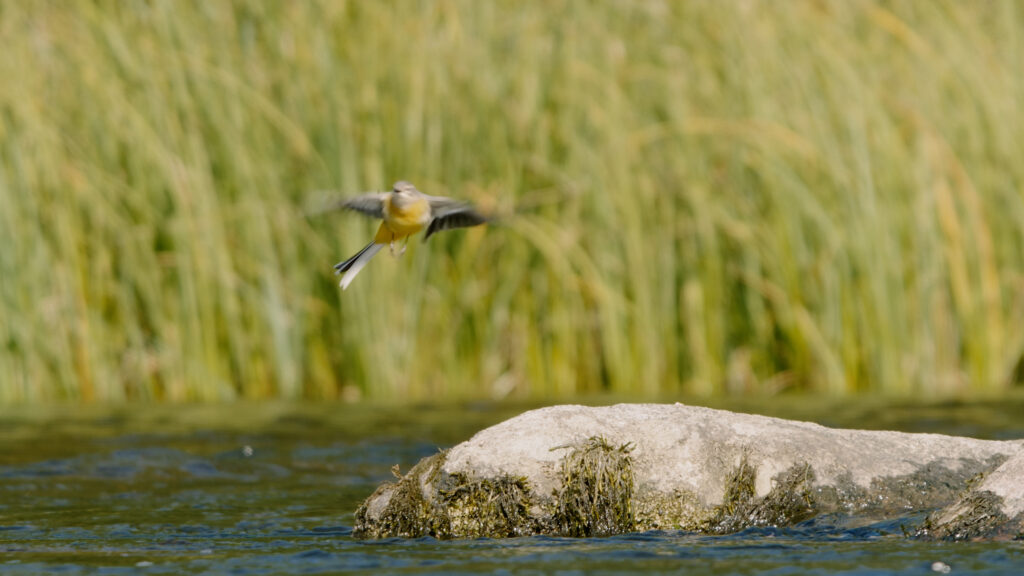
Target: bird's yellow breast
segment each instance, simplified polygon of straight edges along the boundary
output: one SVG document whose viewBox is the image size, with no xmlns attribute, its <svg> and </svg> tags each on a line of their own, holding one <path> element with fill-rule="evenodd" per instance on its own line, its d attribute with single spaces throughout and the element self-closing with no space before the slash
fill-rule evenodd
<svg viewBox="0 0 1024 576">
<path fill-rule="evenodd" d="M 393 234 L 396 240 L 415 233 L 421 230 L 429 223 L 431 210 L 429 202 L 426 198 L 414 198 L 401 201 L 393 201 L 392 196 L 384 199 L 383 205 L 384 223 Z"/>
</svg>

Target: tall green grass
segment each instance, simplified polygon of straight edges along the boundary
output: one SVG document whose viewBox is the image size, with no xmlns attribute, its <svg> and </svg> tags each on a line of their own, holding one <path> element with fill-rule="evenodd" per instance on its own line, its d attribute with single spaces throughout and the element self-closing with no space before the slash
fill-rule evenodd
<svg viewBox="0 0 1024 576">
<path fill-rule="evenodd" d="M 1005 390 L 1024 379 L 1024 10 L 1017 1 L 617 2 L 339 2 L 190 2 L 142 0 L 118 2 L 5 2 L 0 12 L 0 402 L 157 400 L 180 401 L 271 397 L 424 399 L 572 394 L 599 391 L 629 395 L 770 393 L 790 389 L 832 393 L 959 394 Z M 414 242 L 401 260 L 380 255 L 343 294 L 330 267 L 365 244 L 375 225 L 350 214 L 312 215 L 320 190 L 385 189 L 401 178 L 427 192 L 469 199 L 502 216 L 497 224 Z"/>
</svg>

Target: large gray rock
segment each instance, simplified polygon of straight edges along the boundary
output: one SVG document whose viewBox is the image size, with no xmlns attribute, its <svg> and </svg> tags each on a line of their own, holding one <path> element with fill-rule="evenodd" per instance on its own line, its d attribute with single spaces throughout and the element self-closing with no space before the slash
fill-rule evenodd
<svg viewBox="0 0 1024 576">
<path fill-rule="evenodd" d="M 447 451 L 423 460 L 397 483 L 384 483 L 358 510 L 356 534 L 366 537 L 433 535 L 439 537 L 506 536 L 541 533 L 586 536 L 659 528 L 721 533 L 758 525 L 789 525 L 823 512 L 853 513 L 866 518 L 894 517 L 954 504 L 973 477 L 987 472 L 986 489 L 997 497 L 1007 519 L 1019 518 L 1021 497 L 1019 467 L 1005 473 L 999 465 L 1019 462 L 1024 448 L 1022 441 L 988 441 L 931 434 L 831 429 L 815 424 L 681 405 L 622 405 L 607 407 L 558 406 L 531 411 L 487 429 Z M 928 534 L 937 534 L 941 519 L 936 517 Z"/>
</svg>

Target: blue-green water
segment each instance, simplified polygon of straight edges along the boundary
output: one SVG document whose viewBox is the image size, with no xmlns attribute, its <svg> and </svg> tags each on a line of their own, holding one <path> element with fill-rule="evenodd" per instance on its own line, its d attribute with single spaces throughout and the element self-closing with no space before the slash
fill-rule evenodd
<svg viewBox="0 0 1024 576">
<path fill-rule="evenodd" d="M 653 532 L 590 540 L 540 537 L 503 540 L 438 541 L 434 539 L 362 541 L 351 538 L 354 508 L 382 481 L 390 478 L 393 463 L 406 470 L 421 458 L 468 437 L 477 430 L 522 411 L 525 407 L 488 405 L 403 409 L 367 406 L 241 406 L 23 410 L 0 410 L 0 574 L 279 574 L 360 572 L 370 574 L 599 574 L 644 573 L 728 574 L 935 574 L 933 563 L 942 562 L 955 574 L 1024 574 L 1024 542 L 932 543 L 909 540 L 901 533 L 924 518 L 920 515 L 866 525 L 860 518 L 820 517 L 794 528 L 752 530 L 729 536 L 711 537 L 675 532 Z M 731 405 L 733 409 L 815 420 L 827 425 L 939 432 L 995 438 L 1024 437 L 1024 401 L 918 406 L 842 402 L 834 405 L 796 400 Z"/>
</svg>

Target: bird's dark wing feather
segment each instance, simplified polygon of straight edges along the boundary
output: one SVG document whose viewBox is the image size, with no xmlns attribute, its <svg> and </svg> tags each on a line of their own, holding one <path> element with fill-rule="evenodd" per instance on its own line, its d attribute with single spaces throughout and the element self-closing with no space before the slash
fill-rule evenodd
<svg viewBox="0 0 1024 576">
<path fill-rule="evenodd" d="M 424 236 L 424 241 L 437 232 L 450 229 L 476 226 L 487 222 L 487 218 L 476 211 L 471 205 L 462 203 L 453 203 L 440 206 L 434 206 L 434 216 Z"/>
<path fill-rule="evenodd" d="M 384 217 L 383 211 L 384 199 L 387 193 L 370 193 L 350 198 L 340 203 L 339 207 L 345 209 L 359 212 L 380 219 Z"/>
</svg>

